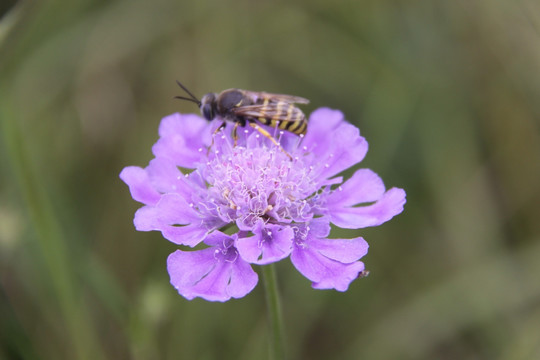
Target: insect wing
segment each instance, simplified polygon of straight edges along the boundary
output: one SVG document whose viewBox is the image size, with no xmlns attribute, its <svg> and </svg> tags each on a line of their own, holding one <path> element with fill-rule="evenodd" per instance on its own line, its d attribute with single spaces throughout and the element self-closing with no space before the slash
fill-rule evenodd
<svg viewBox="0 0 540 360">
<path fill-rule="evenodd" d="M 260 99 L 267 99 L 272 102 L 277 102 L 281 101 L 289 103 L 308 104 L 309 100 L 301 97 L 289 95 L 281 94 L 276 94 L 264 92 L 260 92 L 248 91 L 244 90 L 244 95 L 251 97 L 255 100 Z"/>
<path fill-rule="evenodd" d="M 259 118 L 274 119 L 279 121 L 287 119 L 286 118 L 287 113 L 283 109 L 283 102 L 276 103 L 269 103 L 265 105 L 263 104 L 241 106 L 232 110 L 235 115 L 250 117 Z"/>
</svg>

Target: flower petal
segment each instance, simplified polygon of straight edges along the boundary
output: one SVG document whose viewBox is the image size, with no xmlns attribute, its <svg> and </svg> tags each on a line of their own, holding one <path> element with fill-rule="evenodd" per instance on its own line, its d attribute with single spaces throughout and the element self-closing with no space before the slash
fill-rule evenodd
<svg viewBox="0 0 540 360">
<path fill-rule="evenodd" d="M 297 246 L 291 254 L 291 260 L 293 264 L 300 273 L 313 282 L 312 287 L 319 289 L 335 289 L 339 291 L 346 291 L 350 283 L 357 278 L 359 273 L 364 269 L 364 264 L 359 261 L 348 263 L 343 263 L 329 258 L 325 256 L 317 249 L 317 245 L 312 246 L 306 243 L 304 248 Z"/>
<path fill-rule="evenodd" d="M 359 261 L 348 264 L 344 264 L 337 262 L 332 263 L 328 260 L 327 264 L 329 265 L 327 269 L 326 276 L 319 281 L 312 284 L 312 287 L 316 289 L 334 289 L 343 292 L 347 290 L 351 282 L 357 279 L 359 275 L 365 268 L 364 262 Z"/>
<path fill-rule="evenodd" d="M 154 189 L 145 170 L 136 166 L 130 166 L 123 169 L 120 174 L 120 178 L 129 186 L 130 192 L 133 199 L 147 205 L 154 205 L 160 200 L 160 193 Z"/>
<path fill-rule="evenodd" d="M 333 176 L 353 165 L 363 160 L 368 149 L 368 145 L 365 139 L 360 136 L 358 128 L 346 122 L 342 113 L 339 111 L 326 108 L 320 108 L 312 113 L 309 120 L 309 129 L 302 144 L 304 149 L 314 154 L 317 161 L 321 166 L 319 176 L 324 180 Z"/>
<path fill-rule="evenodd" d="M 203 250 L 186 252 L 181 250 L 178 250 L 168 256 L 167 263 L 167 269 L 169 273 L 171 283 L 181 295 L 190 300 L 196 297 L 201 297 L 210 301 L 227 301 L 230 297 L 225 293 L 224 284 L 228 275 L 226 271 L 223 271 L 223 264 L 217 264 L 214 256 L 215 248 L 208 248 Z M 208 286 L 214 282 L 215 286 Z"/>
<path fill-rule="evenodd" d="M 368 150 L 368 143 L 363 137 L 359 135 L 359 130 L 351 124 L 343 123 L 334 131 L 333 138 L 335 139 L 339 139 L 339 141 L 334 141 L 328 146 L 325 154 L 321 154 L 319 158 L 321 164 L 324 164 L 324 167 L 320 174 L 321 178 L 329 178 L 358 163 L 363 160 Z"/>
<path fill-rule="evenodd" d="M 177 193 L 186 199 L 190 198 L 195 186 L 198 186 L 192 181 L 188 181 L 186 177 L 178 168 L 171 159 L 165 158 L 153 158 L 150 162 L 147 168 L 145 169 L 152 185 L 155 189 L 161 193 Z"/>
<path fill-rule="evenodd" d="M 256 285 L 258 281 L 258 277 L 257 273 L 253 270 L 249 264 L 241 259 L 238 259 L 232 267 L 231 272 L 230 279 L 229 283 L 227 287 L 227 292 L 231 297 L 236 298 L 240 298 L 246 295 L 253 290 Z"/>
<path fill-rule="evenodd" d="M 403 207 L 406 201 L 406 195 L 404 189 L 392 188 L 385 193 L 378 201 L 373 204 L 367 206 L 351 207 L 343 207 L 340 203 L 328 206 L 328 214 L 333 224 L 343 228 L 357 229 L 372 226 L 377 226 L 389 220 L 396 215 L 403 211 Z"/>
<path fill-rule="evenodd" d="M 258 276 L 247 263 L 237 256 L 231 261 L 229 255 L 223 253 L 237 250 L 233 247 L 225 249 L 215 247 L 211 247 L 203 250 L 187 252 L 178 250 L 170 255 L 167 261 L 171 282 L 181 295 L 190 300 L 196 297 L 200 297 L 210 301 L 228 301 L 231 297 L 238 298 L 243 297 L 254 288 L 258 280 Z"/>
<path fill-rule="evenodd" d="M 341 111 L 328 108 L 319 108 L 313 111 L 309 117 L 308 126 L 308 130 L 302 143 L 305 146 L 312 151 L 317 153 L 323 151 L 317 149 L 323 146 L 329 142 L 329 134 L 332 134 L 335 128 L 344 121 L 344 116 Z"/>
<path fill-rule="evenodd" d="M 350 239 L 310 239 L 309 246 L 316 249 L 322 255 L 330 259 L 344 263 L 351 263 L 357 261 L 368 253 L 369 244 L 361 237 Z"/>
<path fill-rule="evenodd" d="M 208 230 L 198 224 L 192 224 L 183 226 L 163 225 L 161 228 L 161 232 L 164 237 L 168 240 L 176 244 L 181 245 L 185 245 L 190 247 L 194 247 L 204 240 L 207 234 Z"/>
<path fill-rule="evenodd" d="M 294 266 L 306 277 L 313 282 L 312 287 L 320 289 L 328 289 L 333 288 L 339 291 L 345 291 L 353 280 L 357 278 L 359 273 L 364 269 L 363 262 L 357 261 L 367 254 L 368 246 L 367 242 L 360 237 L 352 239 L 328 239 L 324 238 L 329 234 L 324 229 L 329 227 L 326 218 L 316 219 L 308 226 L 299 226 L 294 248 L 291 254 L 291 260 Z"/>
<path fill-rule="evenodd" d="M 140 231 L 149 231 L 156 230 L 161 231 L 164 237 L 170 241 L 180 245 L 194 246 L 201 242 L 204 238 L 207 232 L 222 225 L 222 220 L 215 218 L 209 219 L 205 219 L 183 198 L 178 194 L 164 194 L 155 207 L 147 206 L 140 209 L 136 212 L 134 222 L 136 229 Z"/>
<path fill-rule="evenodd" d="M 168 194 L 164 194 L 156 205 L 156 207 L 159 211 L 160 217 L 160 221 L 170 224 L 189 224 L 194 222 L 196 223 L 201 221 L 200 215 L 194 209 L 194 203 L 188 203 L 181 195 L 174 193 L 170 193 Z"/>
<path fill-rule="evenodd" d="M 168 271 L 171 278 L 171 282 L 177 289 L 189 287 L 196 283 L 215 268 L 214 248 L 206 248 L 206 249 L 195 251 L 187 251 L 177 250 L 169 255 L 167 262 Z"/>
<path fill-rule="evenodd" d="M 250 263 L 262 265 L 278 261 L 286 257 L 291 253 L 293 244 L 294 233 L 293 229 L 289 227 L 269 224 L 263 226 L 263 222 L 260 220 L 253 231 L 254 236 L 238 239 L 237 246 L 240 256 L 245 260 Z"/>
<path fill-rule="evenodd" d="M 209 230 L 204 227 L 199 223 L 191 224 L 176 224 L 167 222 L 165 217 L 159 208 L 146 206 L 139 209 L 135 214 L 134 223 L 136 230 L 141 231 L 161 231 L 163 236 L 168 240 L 174 243 L 181 245 L 194 246 L 201 242 L 205 238 L 206 234 Z"/>
<path fill-rule="evenodd" d="M 360 169 L 355 172 L 352 177 L 343 184 L 329 194 L 327 198 L 327 204 L 332 207 L 343 206 L 351 206 L 363 203 L 376 201 L 381 198 L 385 191 L 385 187 L 381 178 L 370 169 Z"/>
<path fill-rule="evenodd" d="M 218 230 L 212 232 L 205 238 L 204 243 L 207 245 L 215 247 L 227 247 L 231 245 L 228 243 L 234 243 L 234 240 L 231 240 L 231 236 L 228 235 Z"/>
<path fill-rule="evenodd" d="M 299 229 L 298 234 L 303 236 L 301 241 L 304 241 L 309 235 L 309 238 L 325 238 L 329 235 L 331 230 L 329 218 L 327 217 L 320 217 L 311 220 L 307 225 L 302 226 L 298 226 Z"/>
<path fill-rule="evenodd" d="M 206 158 L 206 147 L 211 142 L 210 127 L 210 123 L 201 117 L 193 114 L 182 115 L 177 112 L 162 119 L 159 129 L 160 140 L 152 147 L 153 152 L 156 157 L 163 157 L 171 159 L 178 166 L 189 168 L 195 168 L 195 165 Z"/>
</svg>

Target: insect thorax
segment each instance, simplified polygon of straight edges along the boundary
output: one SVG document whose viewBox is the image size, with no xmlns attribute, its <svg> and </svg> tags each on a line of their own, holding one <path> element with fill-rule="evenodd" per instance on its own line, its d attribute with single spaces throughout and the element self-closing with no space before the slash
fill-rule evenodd
<svg viewBox="0 0 540 360">
<path fill-rule="evenodd" d="M 230 89 L 222 92 L 218 95 L 217 102 L 217 107 L 218 113 L 224 117 L 230 117 L 230 110 L 236 107 L 242 106 L 249 105 L 254 102 L 241 91 L 237 89 Z"/>
</svg>

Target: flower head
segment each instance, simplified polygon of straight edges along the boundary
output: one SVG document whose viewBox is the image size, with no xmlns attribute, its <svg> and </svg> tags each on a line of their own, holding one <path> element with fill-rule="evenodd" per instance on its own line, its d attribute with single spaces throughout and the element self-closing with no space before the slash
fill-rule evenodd
<svg viewBox="0 0 540 360">
<path fill-rule="evenodd" d="M 163 119 L 159 129 L 160 138 L 153 148 L 154 158 L 146 168 L 126 167 L 119 176 L 129 187 L 133 198 L 145 205 L 135 213 L 134 225 L 140 231 L 160 230 L 165 238 L 179 245 L 194 247 L 202 243 L 206 248 L 191 251 L 179 250 L 169 256 L 168 269 L 172 283 L 186 299 L 201 297 L 211 301 L 224 301 L 245 296 L 257 284 L 257 276 L 250 264 L 265 265 L 289 257 L 296 268 L 311 281 L 314 288 L 345 291 L 364 269 L 364 264 L 359 260 L 367 253 L 368 245 L 363 238 L 343 239 L 328 239 L 331 223 L 343 228 L 355 229 L 382 224 L 401 212 L 405 201 L 405 191 L 397 188 L 386 190 L 382 180 L 371 170 L 359 169 L 345 183 L 339 173 L 363 160 L 369 146 L 357 128 L 345 121 L 341 112 L 321 107 L 310 116 L 308 131 L 305 137 L 265 127 L 279 143 L 279 147 L 252 127 L 239 128 L 236 144 L 231 135 L 231 123 L 216 134 L 217 122 L 209 122 L 196 115 L 173 114 Z"/>
</svg>

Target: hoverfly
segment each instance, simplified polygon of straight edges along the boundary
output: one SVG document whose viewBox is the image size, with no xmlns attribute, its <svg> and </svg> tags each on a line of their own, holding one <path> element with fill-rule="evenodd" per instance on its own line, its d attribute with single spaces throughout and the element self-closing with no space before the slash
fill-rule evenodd
<svg viewBox="0 0 540 360">
<path fill-rule="evenodd" d="M 194 96 L 184 85 L 177 81 L 178 85 L 191 97 L 176 96 L 176 98 L 194 102 L 199 106 L 202 116 L 210 121 L 219 116 L 224 122 L 216 129 L 215 134 L 225 127 L 227 121 L 234 122 L 233 137 L 236 146 L 237 138 L 237 128 L 248 124 L 269 139 L 290 157 L 266 130 L 257 125 L 257 122 L 302 136 L 307 132 L 307 121 L 304 113 L 294 104 L 307 104 L 310 100 L 295 96 L 262 92 L 257 92 L 238 89 L 230 89 L 217 93 L 209 93 L 204 95 L 201 100 Z"/>
</svg>

